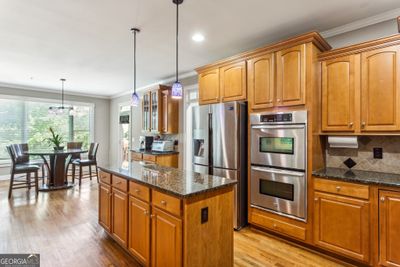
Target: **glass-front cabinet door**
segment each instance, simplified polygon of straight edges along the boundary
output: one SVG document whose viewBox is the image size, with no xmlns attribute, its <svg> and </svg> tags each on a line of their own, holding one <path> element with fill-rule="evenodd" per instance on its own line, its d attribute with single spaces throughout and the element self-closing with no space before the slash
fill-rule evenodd
<svg viewBox="0 0 400 267">
<path fill-rule="evenodd" d="M 150 98 L 151 98 L 150 93 L 147 93 L 143 95 L 142 106 L 142 130 L 145 131 L 150 131 L 151 129 L 150 121 L 151 105 L 150 107 L 151 103 Z"/>
<path fill-rule="evenodd" d="M 151 94 L 151 131 L 154 132 L 159 132 L 159 115 L 160 109 L 159 100 L 159 92 L 158 90 L 156 91 L 152 91 Z"/>
</svg>

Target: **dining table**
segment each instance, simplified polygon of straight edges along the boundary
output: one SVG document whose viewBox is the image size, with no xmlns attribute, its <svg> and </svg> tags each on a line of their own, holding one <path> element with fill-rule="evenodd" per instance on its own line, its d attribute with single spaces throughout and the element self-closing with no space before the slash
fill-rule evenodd
<svg viewBox="0 0 400 267">
<path fill-rule="evenodd" d="M 67 180 L 67 171 L 66 167 L 68 166 L 67 162 L 69 161 L 72 155 L 80 154 L 89 152 L 87 150 L 79 149 L 65 149 L 61 150 L 49 149 L 40 149 L 36 150 L 31 150 L 24 152 L 25 155 L 34 156 L 39 156 L 42 158 L 47 170 L 48 177 L 47 182 L 39 186 L 39 191 L 50 191 L 70 188 L 75 185 Z"/>
</svg>

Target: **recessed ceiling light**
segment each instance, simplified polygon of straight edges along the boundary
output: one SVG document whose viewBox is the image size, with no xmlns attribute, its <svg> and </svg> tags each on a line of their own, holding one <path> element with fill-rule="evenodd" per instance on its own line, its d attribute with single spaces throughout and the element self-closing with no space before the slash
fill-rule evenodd
<svg viewBox="0 0 400 267">
<path fill-rule="evenodd" d="M 200 34 L 201 33 L 197 33 L 192 36 L 192 40 L 196 42 L 200 42 L 204 41 L 205 38 L 204 35 Z"/>
</svg>

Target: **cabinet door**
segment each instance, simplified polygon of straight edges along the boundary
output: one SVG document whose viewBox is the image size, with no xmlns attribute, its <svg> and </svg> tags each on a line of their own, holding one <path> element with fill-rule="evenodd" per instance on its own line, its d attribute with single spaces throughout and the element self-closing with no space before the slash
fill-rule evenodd
<svg viewBox="0 0 400 267">
<path fill-rule="evenodd" d="M 171 98 L 171 90 L 163 90 L 161 95 L 162 97 L 162 130 L 161 128 L 162 133 L 169 134 L 175 134 L 179 133 L 179 103 L 178 101 Z"/>
<path fill-rule="evenodd" d="M 219 91 L 220 93 L 219 84 L 219 69 L 213 69 L 199 74 L 199 104 L 203 104 L 218 103 L 220 98 Z"/>
<path fill-rule="evenodd" d="M 268 108 L 273 107 L 274 97 L 275 93 L 274 80 L 274 54 L 266 54 L 250 60 L 247 62 L 248 72 L 248 85 L 249 101 L 250 109 L 254 110 Z"/>
<path fill-rule="evenodd" d="M 247 96 L 246 79 L 246 61 L 236 63 L 220 68 L 220 83 L 221 101 L 224 102 L 243 100 L 246 100 Z"/>
<path fill-rule="evenodd" d="M 111 187 L 108 185 L 101 183 L 99 185 L 99 223 L 103 228 L 109 232 L 111 232 Z"/>
<path fill-rule="evenodd" d="M 399 122 L 400 108 L 399 104 L 400 78 L 400 46 L 394 46 L 392 47 L 384 48 L 367 52 L 361 54 L 362 71 L 361 76 L 362 80 L 361 95 L 361 131 L 392 131 L 399 130 Z"/>
<path fill-rule="evenodd" d="M 305 43 L 294 47 L 283 50 L 277 52 L 276 56 L 277 64 L 277 93 L 276 106 L 286 106 L 306 104 L 305 103 L 306 69 L 305 48 Z"/>
<path fill-rule="evenodd" d="M 160 101 L 160 94 L 159 90 L 155 90 L 150 93 L 151 95 L 150 102 L 151 100 L 151 112 L 150 127 L 151 131 L 157 133 L 160 131 L 161 121 L 161 109 L 162 101 Z"/>
<path fill-rule="evenodd" d="M 153 208 L 152 219 L 152 265 L 154 267 L 178 267 L 182 266 L 182 220 L 167 214 L 161 211 L 156 208 Z"/>
<path fill-rule="evenodd" d="M 320 193 L 315 193 L 314 230 L 314 243 L 318 246 L 344 255 L 361 261 L 368 262 L 369 258 L 369 202 L 361 200 L 333 195 Z"/>
<path fill-rule="evenodd" d="M 130 252 L 140 259 L 145 266 L 149 266 L 150 244 L 150 205 L 131 196 L 129 198 L 129 235 L 128 248 Z"/>
<path fill-rule="evenodd" d="M 380 247 L 380 264 L 387 266 L 393 266 L 400 267 L 400 252 L 399 248 L 400 240 L 400 193 L 398 192 L 380 191 L 379 196 L 380 196 L 379 213 L 379 225 Z"/>
<path fill-rule="evenodd" d="M 151 117 L 150 111 L 151 107 L 150 106 L 150 93 L 146 93 L 143 95 L 142 104 L 142 130 L 145 131 L 150 131 L 150 115 Z"/>
<path fill-rule="evenodd" d="M 359 71 L 360 67 L 359 62 L 359 55 L 352 55 L 322 62 L 322 131 L 354 131 L 355 108 L 355 93 L 356 87 L 359 83 Z"/>
<path fill-rule="evenodd" d="M 127 244 L 127 236 L 128 224 L 127 226 L 128 218 L 128 196 L 127 194 L 113 188 L 112 199 L 112 234 L 121 245 L 126 246 Z"/>
</svg>

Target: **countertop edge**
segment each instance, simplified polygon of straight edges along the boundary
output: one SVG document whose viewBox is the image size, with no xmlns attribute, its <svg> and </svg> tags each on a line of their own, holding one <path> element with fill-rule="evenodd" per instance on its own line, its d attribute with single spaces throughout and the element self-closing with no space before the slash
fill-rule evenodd
<svg viewBox="0 0 400 267">
<path fill-rule="evenodd" d="M 196 196 L 216 191 L 221 190 L 228 187 L 232 187 L 237 184 L 237 181 L 227 184 L 221 185 L 217 187 L 200 191 L 184 195 L 185 194 L 180 194 L 170 190 L 151 184 L 127 175 L 119 172 L 116 172 L 105 167 L 98 166 L 99 169 L 104 171 L 127 179 L 149 187 L 153 189 L 155 189 L 161 192 L 175 196 L 182 199 L 187 199 Z"/>
</svg>

